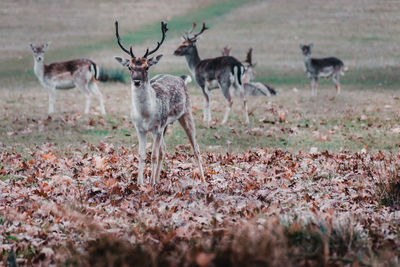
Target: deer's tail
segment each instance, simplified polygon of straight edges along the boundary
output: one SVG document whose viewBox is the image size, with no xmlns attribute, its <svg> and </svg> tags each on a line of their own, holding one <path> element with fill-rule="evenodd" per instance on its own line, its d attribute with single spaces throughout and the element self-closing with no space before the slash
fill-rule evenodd
<svg viewBox="0 0 400 267">
<path fill-rule="evenodd" d="M 242 78 L 244 74 L 245 70 L 244 66 L 241 64 L 237 64 L 233 66 L 232 71 L 233 74 L 235 78 L 235 80 L 238 84 L 238 85 L 242 86 Z"/>
<path fill-rule="evenodd" d="M 95 73 L 94 74 L 93 76 L 96 80 L 100 80 L 99 79 L 100 72 L 98 67 L 96 63 L 90 60 L 89 60 L 91 64 L 91 72 Z"/>
<path fill-rule="evenodd" d="M 187 84 L 192 82 L 192 79 L 190 75 L 183 75 L 179 76 L 184 80 L 185 85 L 187 85 Z"/>
</svg>

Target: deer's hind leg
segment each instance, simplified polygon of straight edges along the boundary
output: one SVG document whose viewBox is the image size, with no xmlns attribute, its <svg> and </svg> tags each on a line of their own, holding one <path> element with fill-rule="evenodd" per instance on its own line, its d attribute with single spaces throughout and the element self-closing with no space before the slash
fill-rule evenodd
<svg viewBox="0 0 400 267">
<path fill-rule="evenodd" d="M 159 150 L 157 164 L 155 172 L 155 177 L 158 179 L 155 181 L 159 182 L 159 179 L 162 166 L 163 161 L 165 154 L 166 147 L 164 139 L 164 136 L 167 130 L 167 126 L 166 126 L 161 137 L 159 148 Z"/>
<path fill-rule="evenodd" d="M 220 81 L 219 84 L 219 86 L 225 98 L 228 102 L 225 112 L 223 120 L 221 124 L 225 124 L 227 122 L 231 108 L 233 104 L 232 97 L 231 99 L 230 89 L 231 85 L 230 81 Z"/>
<path fill-rule="evenodd" d="M 105 109 L 104 104 L 103 96 L 98 87 L 95 81 L 91 80 L 89 83 L 88 87 L 90 91 L 90 93 L 97 97 L 98 101 L 99 101 L 100 109 L 102 115 L 105 115 L 106 113 Z"/>
<path fill-rule="evenodd" d="M 91 95 L 89 87 L 89 83 L 88 80 L 78 76 L 79 77 L 75 77 L 75 84 L 79 91 L 84 95 L 85 99 L 85 106 L 84 113 L 87 114 L 89 113 L 91 102 Z"/>
<path fill-rule="evenodd" d="M 137 183 L 141 185 L 143 184 L 144 169 L 146 157 L 146 138 L 147 134 L 144 132 L 137 131 L 138 135 L 139 147 L 139 161 L 138 176 Z"/>
<path fill-rule="evenodd" d="M 234 83 L 233 81 L 233 85 L 235 88 L 235 90 L 239 92 L 239 95 L 242 101 L 243 105 L 243 110 L 246 124 L 248 124 L 249 123 L 248 110 L 247 100 L 245 95 L 244 88 L 243 84 L 239 84 L 239 82 L 235 79 Z"/>
<path fill-rule="evenodd" d="M 153 145 L 151 157 L 151 170 L 152 168 L 151 178 L 152 184 L 155 184 L 159 179 L 159 171 L 158 171 L 161 164 L 160 163 L 160 153 L 161 145 L 163 134 L 163 130 L 161 131 L 158 130 L 153 132 Z"/>
<path fill-rule="evenodd" d="M 205 177 L 204 179 L 204 174 L 200 152 L 199 147 L 196 140 L 194 123 L 192 115 L 190 111 L 187 111 L 180 119 L 179 117 L 179 122 L 185 131 L 189 139 L 191 145 L 193 149 L 195 158 L 199 167 L 200 172 L 201 182 L 204 183 Z"/>
<path fill-rule="evenodd" d="M 235 85 L 238 86 L 238 91 L 239 89 L 241 99 L 242 99 L 244 111 L 246 125 L 247 124 L 249 123 L 248 110 L 247 100 L 245 96 L 243 85 Z"/>
</svg>

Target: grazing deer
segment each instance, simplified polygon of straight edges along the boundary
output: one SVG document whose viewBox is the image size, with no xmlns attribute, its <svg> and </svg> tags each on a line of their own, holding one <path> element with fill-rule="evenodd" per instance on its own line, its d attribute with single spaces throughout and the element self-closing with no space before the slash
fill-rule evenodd
<svg viewBox="0 0 400 267">
<path fill-rule="evenodd" d="M 192 79 L 190 75 L 180 75 L 180 77 L 184 80 L 185 84 L 186 86 L 187 84 L 192 82 Z"/>
<path fill-rule="evenodd" d="M 77 87 L 84 95 L 86 99 L 85 114 L 89 113 L 92 95 L 96 96 L 99 100 L 101 113 L 102 115 L 106 114 L 104 106 L 103 97 L 94 79 L 98 79 L 99 70 L 96 64 L 92 61 L 88 59 L 77 59 L 68 61 L 52 63 L 48 65 L 44 64 L 44 54 L 48 47 L 49 43 L 42 45 L 36 45 L 30 44 L 34 59 L 34 72 L 42 86 L 48 89 L 49 97 L 49 104 L 48 113 L 50 114 L 54 112 L 54 106 L 56 99 L 56 90 L 71 89 Z"/>
<path fill-rule="evenodd" d="M 313 45 L 312 43 L 308 45 L 300 45 L 300 49 L 301 49 L 304 56 L 305 70 L 311 82 L 312 96 L 316 96 L 317 92 L 318 85 L 318 81 L 320 77 L 331 78 L 336 87 L 337 95 L 339 95 L 341 89 L 340 80 L 340 75 L 344 75 L 344 71 L 348 70 L 347 69 L 341 60 L 335 57 L 321 58 L 311 58 L 311 52 Z"/>
<path fill-rule="evenodd" d="M 151 132 L 153 136 L 153 145 L 151 157 L 152 170 L 151 177 L 152 183 L 158 182 L 162 163 L 165 151 L 164 135 L 169 124 L 178 121 L 184 129 L 188 137 L 194 151 L 194 155 L 199 166 L 201 181 L 204 182 L 204 175 L 200 152 L 195 136 L 195 129 L 194 122 L 191 111 L 191 103 L 184 80 L 179 77 L 166 74 L 159 74 L 149 81 L 149 68 L 158 63 L 162 56 L 160 55 L 148 59 L 148 57 L 156 52 L 164 41 L 167 28 L 167 24 L 161 23 L 162 39 L 153 50 L 147 49 L 143 57 L 137 57 L 132 53 L 132 45 L 129 50 L 122 45 L 118 30 L 118 22 L 115 22 L 116 36 L 118 44 L 123 51 L 130 55 L 130 59 L 126 59 L 119 57 L 114 57 L 121 65 L 128 68 L 131 76 L 131 117 L 138 134 L 139 146 L 139 162 L 138 183 L 143 185 L 143 175 L 146 156 L 146 141 L 147 133 Z"/>
<path fill-rule="evenodd" d="M 246 100 L 242 83 L 242 78 L 244 71 L 244 67 L 236 58 L 229 56 L 225 56 L 201 60 L 199 56 L 196 44 L 199 37 L 207 28 L 204 22 L 201 31 L 191 37 L 188 36 L 192 34 L 197 24 L 193 23 L 192 29 L 183 36 L 184 42 L 175 50 L 174 55 L 179 56 L 185 56 L 188 67 L 193 76 L 194 76 L 197 83 L 202 89 L 205 98 L 203 114 L 204 114 L 203 119 L 209 125 L 211 121 L 210 103 L 210 90 L 220 88 L 224 96 L 228 102 L 222 124 L 225 124 L 228 118 L 233 102 L 231 98 L 230 89 L 232 87 L 237 90 L 243 102 L 245 119 L 246 123 L 249 123 L 247 102 Z"/>
<path fill-rule="evenodd" d="M 251 82 L 254 78 L 256 73 L 254 68 L 257 64 L 252 62 L 252 48 L 250 48 L 246 56 L 246 60 L 242 63 L 245 68 L 245 72 L 243 76 L 243 83 L 245 95 L 258 96 L 266 96 L 270 97 L 271 95 L 275 95 L 277 94 L 274 88 L 266 84 L 258 82 Z M 221 52 L 223 56 L 229 56 L 232 49 L 225 46 Z"/>
</svg>

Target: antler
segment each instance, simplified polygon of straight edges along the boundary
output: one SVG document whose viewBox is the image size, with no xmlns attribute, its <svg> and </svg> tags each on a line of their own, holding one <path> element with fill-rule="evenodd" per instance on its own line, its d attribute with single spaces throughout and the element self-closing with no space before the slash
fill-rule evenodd
<svg viewBox="0 0 400 267">
<path fill-rule="evenodd" d="M 161 45 L 164 41 L 165 40 L 166 32 L 168 31 L 167 24 L 163 22 L 161 22 L 161 25 L 162 37 L 160 42 L 157 42 L 157 44 L 156 48 L 152 50 L 151 49 L 150 53 L 148 47 L 145 54 L 143 57 L 146 58 L 150 55 L 154 53 L 159 49 Z"/>
<path fill-rule="evenodd" d="M 191 35 L 196 27 L 196 22 L 193 22 L 192 29 L 191 27 L 190 31 L 187 32 L 188 37 L 190 33 Z"/>
<path fill-rule="evenodd" d="M 252 49 L 251 47 L 248 51 L 245 62 L 250 63 L 248 64 L 253 65 L 252 62 Z"/>
<path fill-rule="evenodd" d="M 121 49 L 128 54 L 133 58 L 135 57 L 132 51 L 132 47 L 131 45 L 130 50 L 127 49 L 122 45 L 120 37 L 118 31 L 118 21 L 115 21 L 116 36 L 117 38 L 118 43 Z"/>
<path fill-rule="evenodd" d="M 192 38 L 188 38 L 188 40 L 193 41 L 197 40 L 197 37 L 201 35 L 205 30 L 210 29 L 206 27 L 205 24 L 206 23 L 203 23 L 202 28 L 199 33 L 195 34 L 194 35 Z"/>
<path fill-rule="evenodd" d="M 196 24 L 194 21 L 191 28 L 189 31 L 183 33 L 183 37 L 185 40 L 189 40 L 189 36 L 194 30 L 196 26 Z"/>
</svg>

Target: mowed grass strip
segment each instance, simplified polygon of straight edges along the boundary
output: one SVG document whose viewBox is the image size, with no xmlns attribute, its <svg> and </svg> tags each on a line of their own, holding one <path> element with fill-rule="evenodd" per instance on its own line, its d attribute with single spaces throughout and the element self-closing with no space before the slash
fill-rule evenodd
<svg viewBox="0 0 400 267">
<path fill-rule="evenodd" d="M 187 31 L 188 26 L 194 21 L 207 21 L 208 26 L 212 25 L 234 9 L 248 2 L 249 1 L 232 0 L 228 1 L 223 1 L 212 4 L 206 7 L 189 13 L 183 16 L 173 18 L 168 21 L 168 39 L 179 36 L 182 32 Z M 28 52 L 28 45 L 27 48 L 27 53 L 17 59 L 7 60 L 0 64 L 0 80 L 5 84 L 20 85 L 32 82 L 34 75 L 32 57 Z M 111 49 L 115 47 L 116 43 L 114 35 L 101 41 L 86 45 L 72 46 L 61 49 L 55 47 L 51 47 L 51 52 L 46 53 L 46 62 L 59 61 L 61 57 L 65 59 L 70 58 L 82 57 L 87 54 L 95 51 Z M 148 40 L 152 40 L 160 34 L 160 23 L 154 23 L 146 25 L 135 31 L 129 31 L 129 25 L 120 25 L 121 37 L 126 44 L 133 43 L 138 46 Z M 114 20 L 109 22 L 113 24 Z"/>
</svg>

